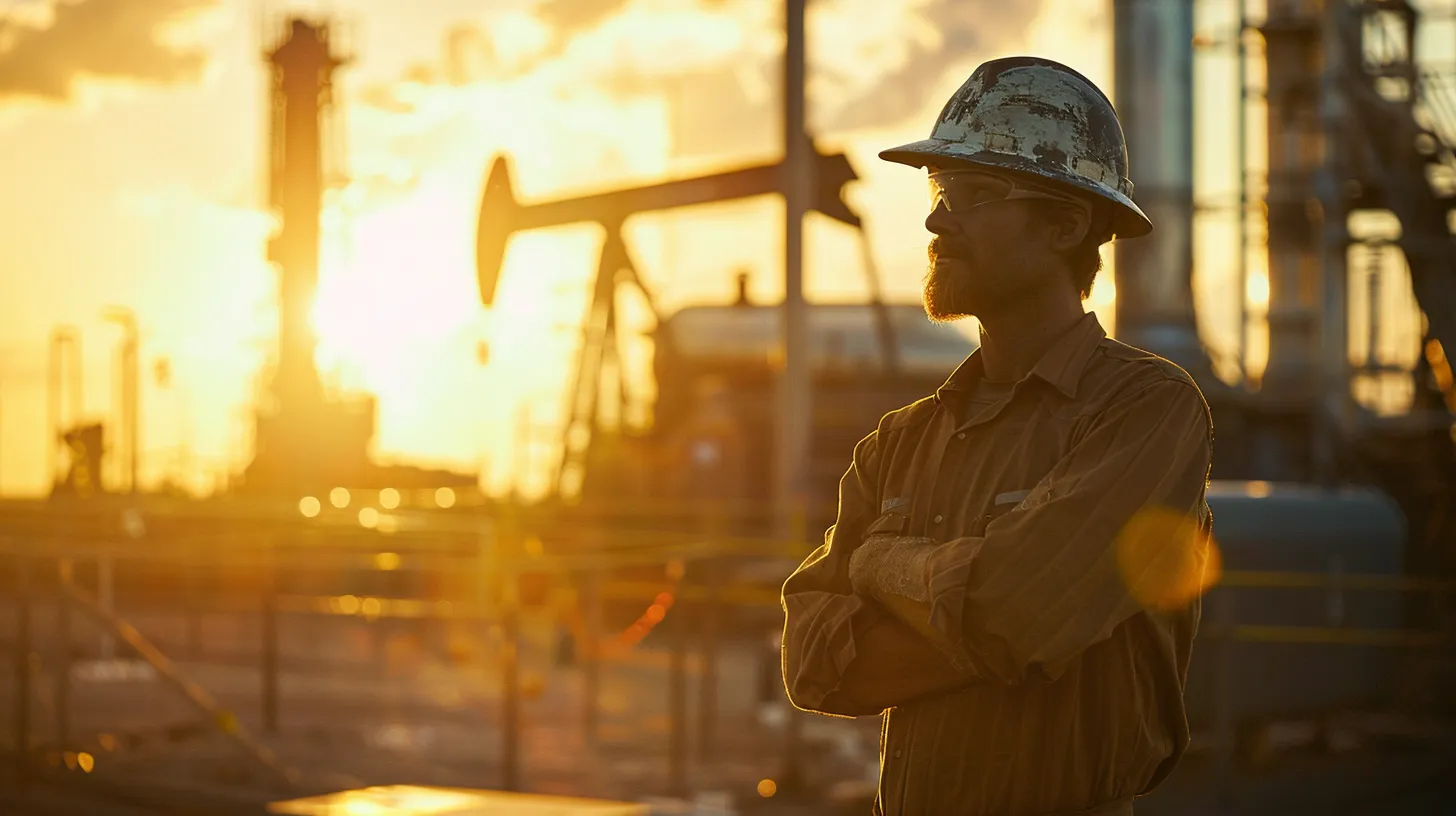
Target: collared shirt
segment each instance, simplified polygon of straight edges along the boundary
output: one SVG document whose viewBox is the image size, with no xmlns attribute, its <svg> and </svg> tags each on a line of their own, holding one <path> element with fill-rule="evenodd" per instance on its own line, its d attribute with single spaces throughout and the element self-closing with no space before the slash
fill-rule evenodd
<svg viewBox="0 0 1456 816">
<path fill-rule="evenodd" d="M 792 701 L 801 708 L 845 717 L 883 712 L 880 786 L 875 812 L 897 816 L 1066 813 L 1125 805 L 1167 777 L 1189 739 L 1182 694 L 1196 625 L 1212 520 L 1204 500 L 1211 460 L 1212 430 L 1206 402 L 1188 374 L 1166 360 L 1109 339 L 1090 313 L 1058 339 L 1025 377 L 991 407 L 972 411 L 969 399 L 983 376 L 979 351 L 966 360 L 934 395 L 890 414 L 859 444 L 842 481 L 836 524 L 783 587 L 785 681 Z M 928 624 L 956 645 L 958 661 L 949 658 L 876 601 L 853 594 L 848 573 L 850 556 L 868 535 L 887 534 L 930 538 Z"/>
</svg>

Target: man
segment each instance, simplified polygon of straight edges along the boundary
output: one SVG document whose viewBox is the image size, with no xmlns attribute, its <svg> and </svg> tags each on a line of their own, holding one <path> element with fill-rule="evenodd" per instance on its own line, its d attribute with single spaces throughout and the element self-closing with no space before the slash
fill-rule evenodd
<svg viewBox="0 0 1456 816">
<path fill-rule="evenodd" d="M 1101 266 L 1098 247 L 1112 238 L 1145 236 L 1153 226 L 1132 200 L 1122 129 L 1106 96 L 1077 72 L 1048 60 L 1017 56 L 980 65 L 945 107 L 930 138 L 884 152 L 881 158 L 928 169 L 932 196 L 930 260 L 923 300 L 931 320 L 978 317 L 982 343 L 934 395 L 889 414 L 857 447 L 841 484 L 838 516 L 825 541 L 784 584 L 784 676 L 791 701 L 800 708 L 843 717 L 884 713 L 877 813 L 898 816 L 969 814 L 1122 814 L 1170 773 L 1189 742 L 1182 695 L 1208 556 L 1211 521 L 1204 499 L 1211 458 L 1211 424 L 1204 398 L 1187 373 L 1166 360 L 1109 339 L 1083 303 Z"/>
</svg>

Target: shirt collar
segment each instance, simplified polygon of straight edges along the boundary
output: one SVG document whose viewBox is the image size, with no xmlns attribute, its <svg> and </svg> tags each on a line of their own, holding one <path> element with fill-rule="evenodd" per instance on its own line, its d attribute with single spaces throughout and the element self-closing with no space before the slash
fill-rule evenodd
<svg viewBox="0 0 1456 816">
<path fill-rule="evenodd" d="M 1046 382 L 1070 399 L 1075 399 L 1081 377 L 1097 346 L 1107 335 L 1094 313 L 1088 312 L 1051 345 L 1033 367 L 1028 376 L 1038 378 Z M 941 398 L 944 392 L 968 392 L 985 373 L 979 347 L 961 363 L 936 392 L 937 399 Z"/>
</svg>

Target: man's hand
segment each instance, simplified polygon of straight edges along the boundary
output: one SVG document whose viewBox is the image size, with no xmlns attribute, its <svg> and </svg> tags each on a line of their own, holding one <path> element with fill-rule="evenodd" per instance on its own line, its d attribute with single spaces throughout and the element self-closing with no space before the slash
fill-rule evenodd
<svg viewBox="0 0 1456 816">
<path fill-rule="evenodd" d="M 888 535 L 873 535 L 865 540 L 850 557 L 849 573 L 852 589 L 861 596 L 884 600 L 889 597 L 904 598 L 923 603 L 929 600 L 927 561 L 935 541 L 929 538 Z"/>
<path fill-rule="evenodd" d="M 929 584 L 928 559 L 937 544 L 933 539 L 882 534 L 870 536 L 851 556 L 849 569 L 851 585 L 856 594 L 875 600 L 898 619 L 905 623 L 942 653 L 960 677 L 974 676 L 975 671 L 966 655 L 943 633 L 929 625 Z"/>
</svg>

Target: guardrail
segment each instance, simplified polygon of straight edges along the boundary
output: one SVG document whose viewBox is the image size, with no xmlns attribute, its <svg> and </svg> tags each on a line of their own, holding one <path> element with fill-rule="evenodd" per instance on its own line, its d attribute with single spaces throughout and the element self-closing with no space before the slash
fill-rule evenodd
<svg viewBox="0 0 1456 816">
<path fill-rule="evenodd" d="M 811 548 L 803 542 L 718 534 L 710 523 L 701 531 L 591 530 L 592 551 L 548 552 L 515 515 L 493 519 L 459 519 L 449 524 L 421 526 L 416 532 L 428 538 L 382 535 L 325 519 L 288 519 L 286 524 L 260 523 L 255 531 L 196 529 L 164 538 L 106 535 L 111 524 L 98 522 L 91 535 L 69 536 L 77 525 L 59 518 L 44 536 L 11 533 L 0 538 L 0 563 L 15 565 L 16 575 L 31 574 L 40 563 L 54 562 L 62 591 L 55 601 L 65 607 L 77 606 L 156 668 L 249 753 L 284 779 L 292 774 L 278 766 L 265 746 L 237 728 L 237 718 L 206 697 L 165 655 L 114 614 L 99 591 L 93 598 L 70 581 L 68 566 L 85 560 L 166 564 L 185 569 L 256 568 L 261 576 L 256 606 L 234 611 L 260 616 L 258 662 L 262 731 L 273 734 L 278 728 L 280 685 L 279 636 L 284 614 L 391 620 L 484 622 L 500 626 L 506 646 L 495 658 L 501 678 L 502 762 L 505 789 L 515 789 L 519 782 L 521 681 L 518 651 L 522 614 L 531 612 L 520 595 L 520 578 L 545 574 L 570 586 L 577 597 L 566 617 L 578 643 L 584 691 L 580 726 L 589 743 L 597 741 L 601 665 L 631 649 L 659 624 L 668 624 L 669 783 L 678 791 L 686 787 L 689 652 L 697 650 L 699 759 L 713 753 L 717 665 L 722 611 L 734 607 L 770 611 L 779 607 L 779 586 L 770 584 L 700 582 L 685 576 L 685 564 L 710 559 L 797 561 Z M 1212 595 L 1200 640 L 1221 655 L 1215 737 L 1223 775 L 1233 754 L 1235 722 L 1228 712 L 1227 654 L 1234 643 L 1331 644 L 1420 649 L 1453 645 L 1452 632 L 1235 622 L 1233 598 L 1223 588 L 1349 592 L 1431 593 L 1438 600 L 1456 594 L 1456 581 L 1384 575 L 1231 571 L 1223 574 Z M 445 573 L 463 576 L 475 588 L 468 594 L 447 598 L 392 597 L 378 593 L 303 594 L 279 592 L 277 577 L 289 569 Z M 38 600 L 29 592 L 19 594 L 15 736 L 17 746 L 33 745 L 29 703 L 33 645 L 27 636 L 30 606 Z M 625 632 L 607 633 L 601 605 L 609 600 L 643 605 L 643 614 Z M 661 581 L 612 577 L 613 570 L 662 565 Z M 347 547 L 321 548 L 319 536 L 342 529 L 363 538 L 340 539 Z M 69 672 L 59 672 L 55 697 L 60 708 L 66 704 Z M 216 542 L 225 532 L 236 546 L 200 552 L 198 542 Z M 787 728 L 785 756 L 795 756 L 798 730 Z M 17 772 L 32 760 L 27 751 L 19 750 Z M 58 732 L 64 739 L 66 714 L 58 710 Z M 695 638 L 685 618 L 694 618 Z"/>
</svg>

